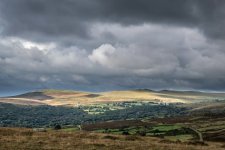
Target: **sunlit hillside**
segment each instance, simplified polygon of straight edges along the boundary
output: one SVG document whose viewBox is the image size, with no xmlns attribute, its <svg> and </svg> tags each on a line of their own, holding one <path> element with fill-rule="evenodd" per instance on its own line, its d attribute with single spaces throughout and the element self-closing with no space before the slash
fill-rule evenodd
<svg viewBox="0 0 225 150">
<path fill-rule="evenodd" d="M 11 97 L 0 98 L 0 102 L 17 104 L 26 105 L 50 105 L 54 106 L 63 105 L 74 106 L 94 104 L 103 103 L 117 102 L 130 101 L 147 101 L 159 103 L 188 103 L 203 102 L 215 100 L 225 100 L 225 94 L 221 93 L 209 93 L 193 92 L 163 91 L 140 90 L 120 91 L 113 91 L 98 93 L 94 93 L 77 91 L 55 90 L 42 90 L 44 91 L 33 92 Z"/>
</svg>

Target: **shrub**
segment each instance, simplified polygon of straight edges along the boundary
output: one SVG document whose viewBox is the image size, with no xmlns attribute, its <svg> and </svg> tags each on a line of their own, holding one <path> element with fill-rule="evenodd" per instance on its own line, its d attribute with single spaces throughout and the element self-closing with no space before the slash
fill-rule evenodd
<svg viewBox="0 0 225 150">
<path fill-rule="evenodd" d="M 124 131 L 123 130 L 122 135 L 129 135 L 129 132 L 128 131 Z"/>
<path fill-rule="evenodd" d="M 137 131 L 136 134 L 142 136 L 146 136 L 146 132 L 144 131 Z"/>
<path fill-rule="evenodd" d="M 55 124 L 54 130 L 60 130 L 62 128 L 61 125 L 57 124 L 56 126 Z"/>
</svg>

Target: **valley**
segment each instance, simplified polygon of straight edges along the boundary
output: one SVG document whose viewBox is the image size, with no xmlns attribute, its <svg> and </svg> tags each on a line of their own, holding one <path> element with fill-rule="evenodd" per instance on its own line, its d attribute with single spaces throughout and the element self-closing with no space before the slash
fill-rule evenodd
<svg viewBox="0 0 225 150">
<path fill-rule="evenodd" d="M 30 145 L 25 143 L 25 147 L 17 146 L 23 142 L 27 142 L 34 146 L 31 148 L 35 150 L 35 145 L 44 148 L 49 147 L 54 150 L 53 143 L 64 137 L 67 143 L 72 147 L 78 148 L 82 149 L 83 144 L 87 145 L 86 149 L 112 149 L 116 147 L 121 148 L 128 144 L 133 147 L 138 147 L 138 143 L 142 143 L 141 148 L 152 146 L 152 150 L 160 147 L 165 150 L 167 144 L 173 149 L 179 149 L 183 146 L 186 150 L 193 149 L 212 149 L 210 148 L 223 149 L 225 146 L 225 94 L 221 93 L 208 93 L 185 91 L 187 92 L 169 91 L 154 91 L 146 90 L 117 91 L 98 93 L 93 93 L 73 91 L 47 90 L 27 93 L 20 95 L 9 97 L 0 98 L 0 141 L 5 149 L 11 147 L 4 141 L 15 142 L 15 146 L 22 149 Z M 82 145 L 78 143 L 74 145 L 71 140 L 78 140 L 75 136 L 80 136 L 79 140 L 83 141 Z M 46 138 L 50 135 L 55 137 L 44 142 L 40 138 Z M 14 141 L 13 136 L 19 136 L 20 140 Z M 54 129 L 57 125 L 61 129 Z M 104 141 L 107 144 L 100 144 Z M 92 143 L 93 138 L 95 139 Z"/>
</svg>

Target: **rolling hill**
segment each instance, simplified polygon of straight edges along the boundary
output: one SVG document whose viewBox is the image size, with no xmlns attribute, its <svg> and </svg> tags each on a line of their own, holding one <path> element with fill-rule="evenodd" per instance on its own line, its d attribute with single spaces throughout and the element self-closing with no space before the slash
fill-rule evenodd
<svg viewBox="0 0 225 150">
<path fill-rule="evenodd" d="M 97 93 L 83 92 L 79 91 L 59 90 L 44 90 L 27 93 L 15 96 L 9 97 L 0 98 L 0 102 L 5 103 L 17 104 L 26 105 L 40 105 L 63 106 L 61 105 L 69 106 L 73 106 L 84 105 L 104 103 L 116 102 L 133 101 L 148 101 L 158 103 L 183 103 L 185 104 L 201 102 L 208 102 L 218 100 L 225 100 L 225 93 L 207 93 L 191 91 L 170 91 L 166 90 L 160 91 L 155 91 L 144 89 L 139 89 L 137 90 L 117 91 L 113 91 Z"/>
</svg>

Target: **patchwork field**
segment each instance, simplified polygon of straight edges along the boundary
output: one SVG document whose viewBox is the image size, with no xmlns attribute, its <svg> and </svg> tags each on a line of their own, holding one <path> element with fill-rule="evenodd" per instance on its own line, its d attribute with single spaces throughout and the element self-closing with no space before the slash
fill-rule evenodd
<svg viewBox="0 0 225 150">
<path fill-rule="evenodd" d="M 136 120 L 118 121 L 106 122 L 91 124 L 82 125 L 82 129 L 88 131 L 93 131 L 103 133 L 121 134 L 130 135 L 153 136 L 163 138 L 168 140 L 177 141 L 181 141 L 185 142 L 190 141 L 201 141 L 199 142 L 208 141 L 225 142 L 225 118 L 221 116 L 208 117 L 204 116 L 200 117 L 195 117 L 188 116 L 184 117 L 162 118 L 151 119 L 147 120 Z"/>
</svg>

